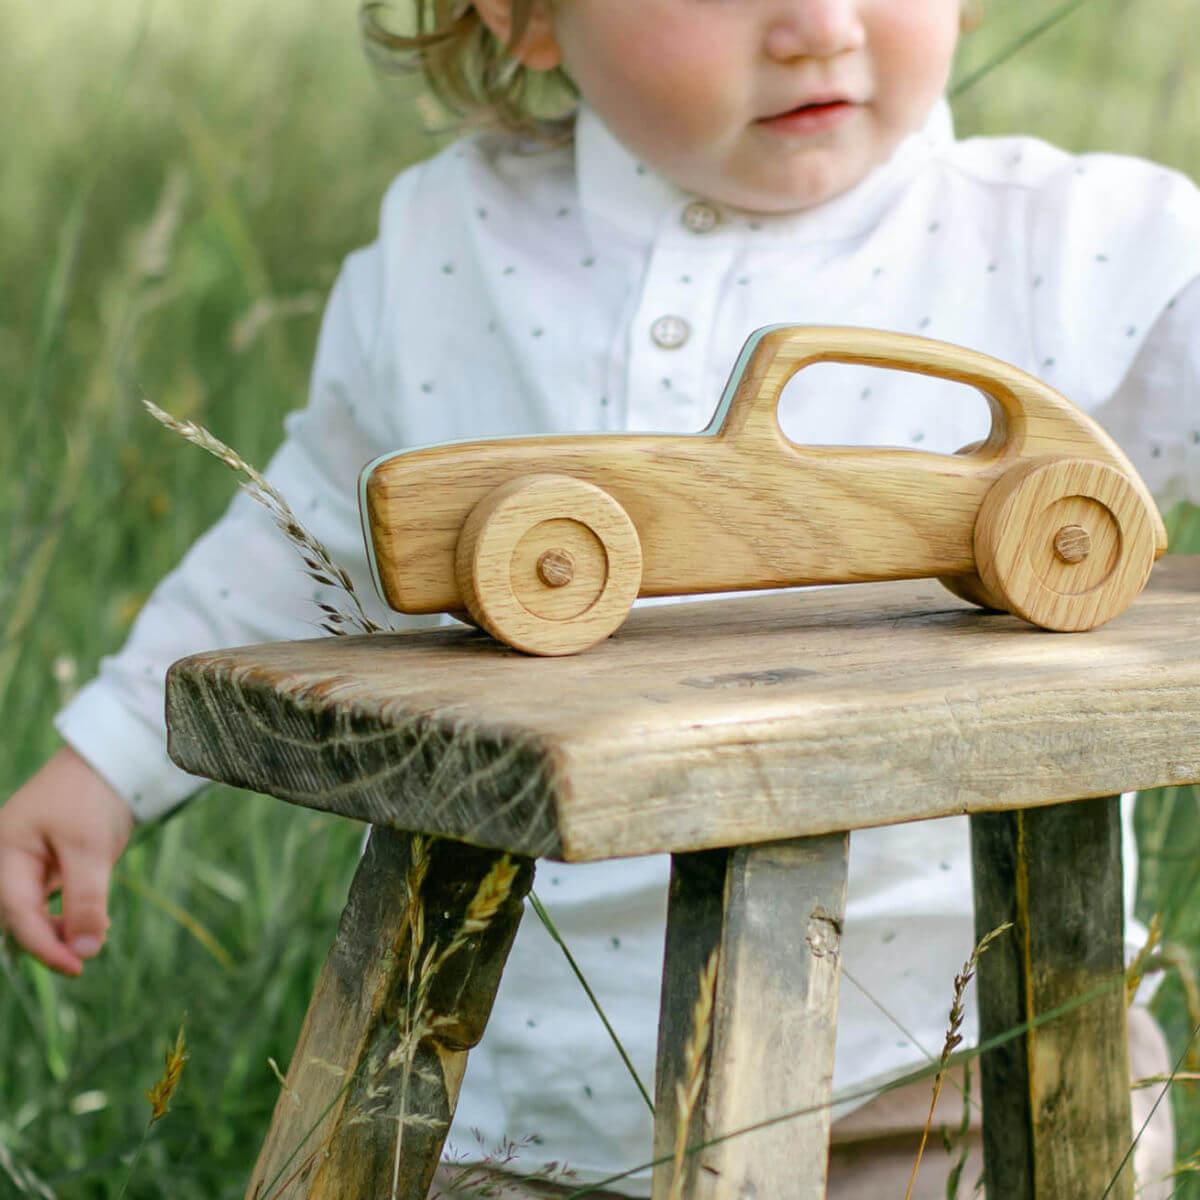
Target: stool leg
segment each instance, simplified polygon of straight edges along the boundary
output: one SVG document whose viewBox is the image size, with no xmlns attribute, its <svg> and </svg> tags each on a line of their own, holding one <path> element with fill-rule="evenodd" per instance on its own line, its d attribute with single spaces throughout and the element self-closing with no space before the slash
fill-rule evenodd
<svg viewBox="0 0 1200 1200">
<path fill-rule="evenodd" d="M 1132 1166 L 1127 1164 L 1111 1191 L 1106 1192 L 1132 1140 L 1123 971 L 1123 906 L 1119 800 L 1118 796 L 971 817 L 977 936 L 1008 920 L 1015 926 L 980 959 L 978 974 L 981 1038 L 985 1040 L 1089 993 L 1093 998 L 981 1057 L 986 1194 L 1010 1200 L 1069 1200 L 1074 1197 L 1132 1200 Z"/>
<path fill-rule="evenodd" d="M 309 1007 L 272 1123 L 246 1194 L 252 1200 L 425 1200 L 452 1117 L 469 1049 L 481 1038 L 533 876 L 533 860 L 375 827 L 353 881 L 339 927 Z"/>
<path fill-rule="evenodd" d="M 672 1156 L 654 1169 L 653 1200 L 823 1200 L 825 1192 L 841 934 L 845 903 L 847 834 L 677 855 L 673 859 L 659 1034 L 654 1157 Z M 811 1106 L 812 1112 L 732 1137 L 679 1159 L 679 1150 Z"/>
</svg>

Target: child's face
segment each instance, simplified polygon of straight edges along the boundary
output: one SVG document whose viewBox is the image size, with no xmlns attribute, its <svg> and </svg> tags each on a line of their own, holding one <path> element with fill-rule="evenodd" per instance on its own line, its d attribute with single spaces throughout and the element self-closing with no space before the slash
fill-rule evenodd
<svg viewBox="0 0 1200 1200">
<path fill-rule="evenodd" d="M 947 82 L 959 34 L 960 0 L 557 0 L 550 15 L 556 52 L 585 99 L 629 150 L 679 186 L 725 204 L 763 212 L 786 212 L 816 205 L 850 188 L 887 157 L 902 138 L 920 126 Z M 819 98 L 847 99 L 824 128 L 791 129 L 762 120 Z"/>
</svg>

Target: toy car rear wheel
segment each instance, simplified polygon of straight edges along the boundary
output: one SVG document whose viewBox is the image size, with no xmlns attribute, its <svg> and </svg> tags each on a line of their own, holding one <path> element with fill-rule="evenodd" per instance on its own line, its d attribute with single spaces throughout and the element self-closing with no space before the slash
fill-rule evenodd
<svg viewBox="0 0 1200 1200">
<path fill-rule="evenodd" d="M 622 505 L 600 487 L 566 475 L 541 474 L 516 478 L 494 489 L 477 504 L 465 522 L 456 547 L 456 574 L 460 594 L 473 620 L 494 637 L 524 652 L 546 656 L 579 653 L 607 638 L 623 623 L 638 593 L 642 574 L 642 554 L 636 529 Z"/>
<path fill-rule="evenodd" d="M 1003 601 L 1007 609 L 1038 626 L 1070 633 L 1095 628 L 1124 611 L 1144 587 L 1156 556 L 1153 526 L 1144 500 L 1123 473 L 1098 461 L 1047 457 L 1020 463 L 1001 476 L 986 494 L 975 521 L 974 540 L 977 569 L 985 588 Z"/>
</svg>

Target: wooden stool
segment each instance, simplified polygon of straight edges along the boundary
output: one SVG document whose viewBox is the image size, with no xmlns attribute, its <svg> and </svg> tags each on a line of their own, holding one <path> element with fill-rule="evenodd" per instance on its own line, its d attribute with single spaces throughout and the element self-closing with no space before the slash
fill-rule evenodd
<svg viewBox="0 0 1200 1200">
<path fill-rule="evenodd" d="M 579 658 L 526 659 L 471 629 L 307 641 L 212 652 L 178 662 L 167 677 L 171 755 L 184 769 L 374 825 L 247 1195 L 375 1200 L 392 1195 L 424 1200 L 448 1129 L 469 1050 L 481 1037 L 538 856 L 577 862 L 667 850 L 673 858 L 659 1037 L 654 1195 L 724 1200 L 814 1200 L 823 1196 L 849 829 L 969 812 L 972 819 L 977 931 L 1015 922 L 979 964 L 983 1040 L 1065 1005 L 1066 1011 L 982 1056 L 986 1168 L 992 1200 L 1097 1198 L 1117 1171 L 1131 1140 L 1123 983 L 1121 858 L 1117 792 L 1200 781 L 1200 558 L 1171 557 L 1158 565 L 1146 591 L 1123 616 L 1088 634 L 1052 634 L 960 602 L 933 581 L 869 584 L 637 610 L 614 638 Z M 682 1188 L 672 1190 L 672 1160 L 680 1137 L 693 1146 L 800 1109 L 804 1113 L 687 1155 Z M 1131 1200 L 1128 1164 L 1109 1196 Z"/>
</svg>

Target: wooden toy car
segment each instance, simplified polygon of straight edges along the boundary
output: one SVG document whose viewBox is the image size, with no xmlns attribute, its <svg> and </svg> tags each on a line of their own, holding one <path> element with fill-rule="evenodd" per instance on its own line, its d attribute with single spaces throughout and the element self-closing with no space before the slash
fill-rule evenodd
<svg viewBox="0 0 1200 1200">
<path fill-rule="evenodd" d="M 1096 422 L 1045 383 L 1000 359 L 932 339 L 857 328 L 777 325 L 758 330 L 746 341 L 709 427 L 697 434 L 605 434 L 487 439 L 401 451 L 374 460 L 361 474 L 360 501 L 376 584 L 389 606 L 406 613 L 454 612 L 519 650 L 548 656 L 580 652 L 614 633 L 637 598 L 832 583 L 936 577 L 952 592 L 983 607 L 1006 610 L 1048 630 L 1077 631 L 1092 629 L 1123 611 L 1144 586 L 1154 562 L 1168 547 L 1165 527 L 1147 488 L 1115 442 Z M 783 434 L 776 415 L 785 383 L 802 367 L 827 360 L 899 369 L 971 384 L 985 394 L 993 418 L 988 437 L 951 455 L 904 448 L 796 445 Z"/>
</svg>

